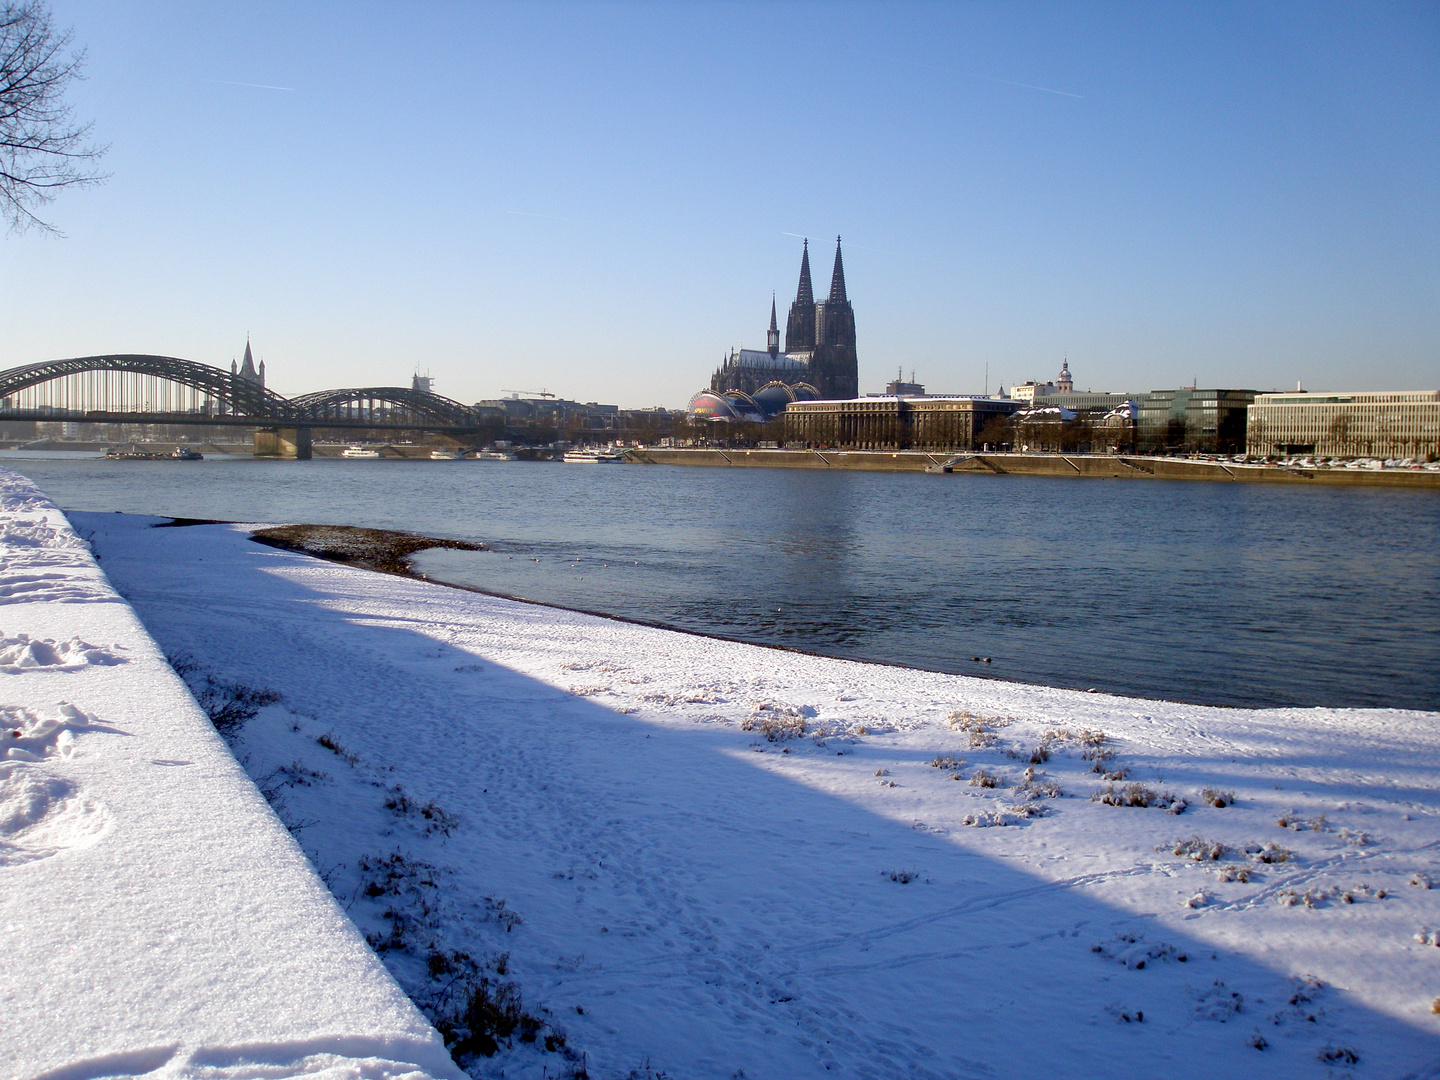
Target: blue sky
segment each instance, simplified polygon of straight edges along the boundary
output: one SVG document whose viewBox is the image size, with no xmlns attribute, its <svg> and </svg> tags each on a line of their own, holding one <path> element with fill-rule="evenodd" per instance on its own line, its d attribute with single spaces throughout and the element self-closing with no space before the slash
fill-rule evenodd
<svg viewBox="0 0 1440 1080">
<path fill-rule="evenodd" d="M 434 375 L 436 391 L 466 401 L 532 388 L 630 406 L 682 406 L 732 345 L 762 347 L 772 289 L 783 313 L 794 293 L 802 234 L 812 237 L 817 291 L 827 287 L 835 234 L 843 234 L 864 391 L 878 391 L 900 366 L 937 392 L 970 392 L 1053 375 L 1067 354 L 1079 388 L 1137 390 L 1180 385 L 1378 389 L 1440 386 L 1440 5 L 1418 4 L 806 4 L 144 3 L 54 0 L 55 18 L 89 48 L 88 78 L 72 97 L 110 149 L 106 186 L 63 194 L 46 216 L 67 234 L 0 237 L 0 366 L 99 352 L 151 352 L 228 365 L 250 335 L 275 387 L 288 394 L 341 386 L 407 383 L 416 368 Z"/>
</svg>

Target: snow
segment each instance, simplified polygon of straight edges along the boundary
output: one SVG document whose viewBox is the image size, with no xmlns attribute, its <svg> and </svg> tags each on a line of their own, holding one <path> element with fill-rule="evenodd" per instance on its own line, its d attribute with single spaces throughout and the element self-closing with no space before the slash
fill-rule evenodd
<svg viewBox="0 0 1440 1080">
<path fill-rule="evenodd" d="M 336 1038 L 323 1052 L 362 1057 L 340 1034 L 393 1030 L 384 1046 L 432 1047 L 416 1017 L 358 975 L 375 965 L 263 808 L 262 793 L 396 981 L 449 1036 L 472 1077 L 1078 1076 L 1440 1076 L 1440 933 L 1440 715 L 1392 710 L 1237 710 L 1118 698 L 829 659 L 667 631 L 358 570 L 253 543 L 242 526 L 153 527 L 160 519 L 72 513 L 109 576 L 221 726 L 251 785 L 163 672 L 158 655 L 76 545 L 49 587 L 104 602 L 0 608 L 13 655 L 89 656 L 94 648 L 124 660 L 0 674 L 7 698 L 32 711 L 24 747 L 61 787 L 26 792 L 13 815 L 66 804 L 66 851 L 3 867 L 3 1001 L 29 1055 L 17 1074 L 125 1053 L 135 1075 L 180 1040 L 197 1077 L 238 1061 L 198 1049 L 249 1041 L 294 1048 L 322 1014 Z M 151 912 L 153 875 L 182 900 L 166 922 Z M 59 545 L 64 523 L 40 504 L 5 519 L 48 517 Z M 367 1004 L 394 1018 L 390 1028 L 353 1022 Z M 232 918 L 277 929 L 229 934 Z"/>
<path fill-rule="evenodd" d="M 459 1076 L 437 1035 L 378 962 L 193 701 L 131 610 L 116 594 L 64 517 L 21 476 L 0 471 L 0 1013 L 0 1076 L 70 1080 L 137 1075 L 221 1078 L 292 1076 L 407 1078 Z"/>
</svg>

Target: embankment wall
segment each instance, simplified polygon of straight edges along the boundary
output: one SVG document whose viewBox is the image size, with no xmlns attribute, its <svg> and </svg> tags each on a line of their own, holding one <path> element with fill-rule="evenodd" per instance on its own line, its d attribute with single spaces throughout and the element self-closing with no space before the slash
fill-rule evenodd
<svg viewBox="0 0 1440 1080">
<path fill-rule="evenodd" d="M 701 466 L 836 469 L 867 471 L 1044 476 L 1079 478 L 1195 480 L 1218 482 L 1248 482 L 1420 488 L 1440 489 L 1440 472 L 1408 469 L 1289 468 L 1270 465 L 1246 465 L 1186 459 L 1107 455 L 1080 455 L 1000 453 L 951 456 L 915 451 L 860 451 L 689 449 L 646 449 L 629 451 L 627 460 L 638 463 Z"/>
</svg>

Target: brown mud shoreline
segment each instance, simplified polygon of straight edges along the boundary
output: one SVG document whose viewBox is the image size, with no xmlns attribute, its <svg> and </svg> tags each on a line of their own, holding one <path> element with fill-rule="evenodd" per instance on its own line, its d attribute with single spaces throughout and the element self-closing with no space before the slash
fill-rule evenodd
<svg viewBox="0 0 1440 1080">
<path fill-rule="evenodd" d="M 251 537 L 259 543 L 365 569 L 428 580 L 411 569 L 408 557 L 421 551 L 438 548 L 473 551 L 489 551 L 488 545 L 466 541 L 428 537 L 388 530 L 352 526 L 293 524 L 252 530 Z"/>
</svg>

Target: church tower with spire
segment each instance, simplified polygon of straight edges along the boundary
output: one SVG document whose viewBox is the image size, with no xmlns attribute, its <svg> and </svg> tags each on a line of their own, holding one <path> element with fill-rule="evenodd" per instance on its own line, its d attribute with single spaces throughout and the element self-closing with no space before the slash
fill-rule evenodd
<svg viewBox="0 0 1440 1080">
<path fill-rule="evenodd" d="M 855 343 L 855 326 L 853 309 L 847 295 L 840 239 L 837 235 L 837 245 L 829 295 L 826 301 L 815 305 L 815 346 L 811 361 L 813 381 L 823 397 L 835 399 L 858 398 L 858 361 Z"/>
<path fill-rule="evenodd" d="M 808 360 L 816 345 L 816 308 L 812 287 L 807 238 L 802 249 L 802 261 L 796 298 L 791 306 L 787 323 L 785 350 L 787 355 Z"/>
<path fill-rule="evenodd" d="M 237 377 L 264 386 L 263 361 L 259 371 L 256 369 L 249 340 L 247 339 L 243 360 L 237 373 Z M 234 366 L 232 362 L 232 372 Z"/>
</svg>

